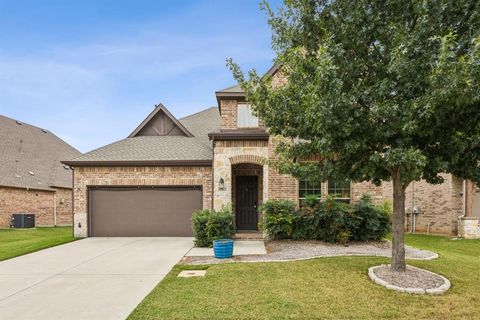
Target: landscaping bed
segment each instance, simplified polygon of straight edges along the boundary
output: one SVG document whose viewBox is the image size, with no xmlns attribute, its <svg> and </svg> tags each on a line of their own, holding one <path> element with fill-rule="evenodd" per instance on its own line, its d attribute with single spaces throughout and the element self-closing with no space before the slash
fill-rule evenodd
<svg viewBox="0 0 480 320">
<path fill-rule="evenodd" d="M 369 277 L 378 284 L 395 291 L 418 294 L 423 294 L 427 293 L 434 294 L 441 294 L 445 292 L 450 288 L 450 284 L 449 280 L 442 276 L 435 273 L 408 265 L 406 271 L 402 272 L 396 272 L 392 271 L 390 265 L 381 265 L 379 266 L 371 267 L 369 270 Z"/>
<path fill-rule="evenodd" d="M 233 258 L 220 260 L 212 257 L 194 257 L 190 256 L 182 259 L 181 264 L 193 264 L 191 265 L 236 262 L 264 262 L 275 261 L 302 260 L 320 257 L 347 256 L 374 256 L 391 257 L 391 245 L 389 241 L 352 242 L 347 246 L 340 244 L 336 244 L 319 241 L 302 241 L 280 240 L 266 242 L 267 255 L 256 255 L 234 256 Z M 406 259 L 430 260 L 438 257 L 437 253 L 406 246 Z"/>
<path fill-rule="evenodd" d="M 371 267 L 389 263 L 391 259 L 384 257 L 361 256 L 351 257 L 336 257 L 287 262 L 257 263 L 234 263 L 199 266 L 180 265 L 175 267 L 166 277 L 144 300 L 129 317 L 129 319 L 244 319 L 290 319 L 294 318 L 337 319 L 477 319 L 480 287 L 480 240 L 451 240 L 446 237 L 418 235 L 405 235 L 408 246 L 438 252 L 440 258 L 432 260 L 409 260 L 409 264 L 444 276 L 451 281 L 452 287 L 444 295 L 415 295 L 389 290 L 376 284 L 369 278 L 367 270 Z M 177 277 L 181 270 L 207 270 L 205 277 L 185 278 Z"/>
</svg>

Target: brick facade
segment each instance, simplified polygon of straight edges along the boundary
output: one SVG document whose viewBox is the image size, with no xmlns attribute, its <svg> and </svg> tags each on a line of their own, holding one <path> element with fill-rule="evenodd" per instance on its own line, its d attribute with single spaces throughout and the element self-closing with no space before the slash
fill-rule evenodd
<svg viewBox="0 0 480 320">
<path fill-rule="evenodd" d="M 295 202 L 298 200 L 298 180 L 290 175 L 280 174 L 273 164 L 269 168 L 269 172 L 268 195 L 269 199 L 280 199 L 291 200 Z M 269 140 L 268 151 L 268 156 L 269 160 L 273 162 L 277 159 L 276 154 L 276 148 L 278 144 L 283 138 L 276 136 L 271 136 Z"/>
<path fill-rule="evenodd" d="M 170 185 L 181 186 L 202 186 L 203 198 L 203 209 L 211 208 L 212 204 L 212 171 L 211 167 L 178 166 L 154 167 L 142 167 L 130 166 L 128 167 L 77 167 L 74 171 L 74 200 L 75 228 L 74 232 L 76 236 L 87 236 L 88 232 L 87 228 L 86 219 L 88 195 L 88 186 L 94 186 L 166 186 Z M 81 230 L 79 230 L 78 222 L 83 222 Z"/>
<path fill-rule="evenodd" d="M 214 181 L 225 176 L 226 190 L 221 191 L 214 188 L 214 207 L 218 209 L 220 205 L 231 201 L 232 184 L 231 171 L 231 164 L 240 159 L 246 163 L 261 163 L 260 158 L 265 157 L 268 164 L 264 166 L 265 171 L 263 175 L 263 199 L 284 199 L 291 200 L 298 204 L 299 184 L 297 179 L 289 175 L 281 174 L 276 170 L 274 163 L 276 158 L 275 151 L 278 144 L 284 138 L 271 136 L 268 142 L 264 141 L 262 145 L 251 145 L 251 141 L 214 141 L 214 153 L 215 157 L 214 164 Z M 418 207 L 422 212 L 415 216 L 415 231 L 448 234 L 457 234 L 458 217 L 463 213 L 462 180 L 449 175 L 444 175 L 445 183 L 438 185 L 432 185 L 422 181 L 413 183 L 406 191 L 406 230 L 412 230 L 412 207 Z M 351 202 L 358 202 L 364 194 L 369 194 L 377 204 L 386 201 L 392 202 L 392 182 L 385 182 L 380 186 L 376 186 L 369 182 L 351 183 Z M 221 112 L 221 130 L 232 130 L 237 129 L 237 106 L 238 102 L 233 99 L 220 100 Z M 280 86 L 286 82 L 286 78 L 278 71 L 273 76 L 272 81 L 274 85 Z M 328 185 L 325 181 L 321 186 L 322 196 L 326 196 L 328 192 Z M 317 159 L 305 159 L 308 161 Z"/>
<path fill-rule="evenodd" d="M 237 127 L 237 101 L 235 100 L 221 100 L 220 102 L 221 114 L 221 129 L 236 129 Z"/>
<path fill-rule="evenodd" d="M 72 225 L 72 191 L 69 189 L 58 188 L 53 191 L 38 190 L 4 187 L 0 187 L 0 228 L 7 228 L 10 226 L 11 216 L 14 213 L 35 213 L 36 226 Z"/>
<path fill-rule="evenodd" d="M 246 140 L 225 140 L 220 137 L 213 141 L 213 154 L 212 167 L 181 167 L 169 166 L 147 167 L 139 166 L 123 167 L 119 166 L 105 167 L 76 167 L 74 174 L 74 202 L 75 224 L 74 232 L 76 236 L 87 236 L 87 194 L 89 186 L 136 186 L 201 185 L 203 190 L 203 207 L 217 210 L 226 205 L 235 205 L 235 177 L 241 175 L 258 176 L 259 204 L 269 199 L 284 199 L 291 200 L 298 204 L 299 188 L 298 180 L 290 175 L 280 174 L 275 166 L 276 154 L 276 147 L 284 137 L 270 136 L 268 142 L 260 135 Z M 412 222 L 411 215 L 412 207 L 419 207 L 421 212 L 416 218 L 415 231 L 449 234 L 455 234 L 457 230 L 458 217 L 463 213 L 462 180 L 445 174 L 445 183 L 438 185 L 430 185 L 423 181 L 414 183 L 407 189 L 406 206 L 407 215 L 405 229 L 410 230 Z M 369 182 L 351 183 L 350 190 L 350 198 L 353 203 L 358 202 L 364 194 L 369 194 L 377 204 L 387 200 L 392 201 L 392 184 L 388 181 L 377 187 Z M 222 132 L 246 128 L 237 128 L 237 107 L 242 98 L 229 97 L 220 99 L 220 123 Z M 287 79 L 278 72 L 272 76 L 274 85 L 282 85 Z M 321 185 L 322 196 L 328 196 L 328 182 Z M 309 157 L 306 161 L 319 161 L 318 157 Z M 259 118 L 259 127 L 264 130 L 263 123 Z M 84 228 L 77 227 L 84 224 Z"/>
<path fill-rule="evenodd" d="M 443 175 L 445 181 L 441 184 L 436 185 L 430 184 L 425 181 L 413 182 L 406 190 L 406 201 L 405 206 L 406 214 L 405 229 L 408 231 L 436 233 L 441 234 L 456 235 L 458 231 L 458 218 L 463 214 L 463 180 L 448 174 Z M 355 202 L 359 200 L 363 194 L 370 194 L 376 203 L 381 203 L 385 201 L 393 202 L 393 191 L 391 182 L 383 182 L 381 186 L 376 186 L 369 182 L 358 183 L 352 184 L 352 201 Z M 420 210 L 419 214 L 415 215 L 415 223 L 411 214 L 415 206 Z"/>
<path fill-rule="evenodd" d="M 221 116 L 221 130 L 233 130 L 237 129 L 237 107 L 239 101 L 235 100 L 220 100 Z M 262 120 L 263 119 L 259 119 L 259 127 L 264 128 L 264 124 Z"/>
</svg>

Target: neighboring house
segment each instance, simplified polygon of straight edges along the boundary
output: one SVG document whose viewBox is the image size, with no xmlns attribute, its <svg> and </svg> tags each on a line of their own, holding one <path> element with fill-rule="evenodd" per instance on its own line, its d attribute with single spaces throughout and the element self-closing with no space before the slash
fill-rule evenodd
<svg viewBox="0 0 480 320">
<path fill-rule="evenodd" d="M 342 201 L 355 202 L 364 194 L 369 192 L 378 203 L 392 197 L 392 183 L 385 183 L 379 188 L 370 183 L 357 183 L 330 181 L 319 184 L 299 180 L 289 175 L 279 174 L 271 164 L 275 157 L 275 148 L 281 137 L 270 136 L 262 121 L 253 116 L 240 86 L 234 86 L 217 92 L 218 107 L 211 108 L 178 120 L 162 105 L 157 105 L 153 111 L 128 138 L 87 153 L 65 163 L 74 167 L 74 190 L 75 236 L 191 236 L 191 216 L 193 211 L 200 208 L 219 209 L 225 205 L 232 205 L 237 234 L 246 233 L 255 236 L 262 236 L 258 231 L 259 214 L 258 207 L 268 199 L 287 199 L 300 203 L 305 196 L 311 194 L 330 195 Z M 407 212 L 419 210 L 420 214 L 416 215 L 415 230 L 456 235 L 458 219 L 465 212 L 464 181 L 446 174 L 443 185 L 430 185 L 424 182 L 417 182 L 407 189 Z M 280 84 L 282 79 L 275 67 L 268 72 Z M 408 216 L 406 228 L 410 229 L 413 220 Z"/>
<path fill-rule="evenodd" d="M 15 213 L 30 213 L 35 214 L 36 224 L 41 226 L 72 225 L 72 171 L 70 167 L 61 163 L 62 159 L 76 157 L 81 153 L 75 149 L 49 131 L 0 115 L 0 228 L 10 227 L 11 215 Z"/>
</svg>

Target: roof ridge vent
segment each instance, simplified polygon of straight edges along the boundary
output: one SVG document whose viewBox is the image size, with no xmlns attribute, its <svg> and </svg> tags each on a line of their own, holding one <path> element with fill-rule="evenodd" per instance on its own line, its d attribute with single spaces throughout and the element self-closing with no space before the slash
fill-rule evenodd
<svg viewBox="0 0 480 320">
<path fill-rule="evenodd" d="M 48 133 L 49 131 L 45 129 L 41 129 L 44 133 Z"/>
<path fill-rule="evenodd" d="M 16 123 L 19 125 L 23 125 L 23 123 L 21 121 L 17 120 L 16 119 Z"/>
</svg>

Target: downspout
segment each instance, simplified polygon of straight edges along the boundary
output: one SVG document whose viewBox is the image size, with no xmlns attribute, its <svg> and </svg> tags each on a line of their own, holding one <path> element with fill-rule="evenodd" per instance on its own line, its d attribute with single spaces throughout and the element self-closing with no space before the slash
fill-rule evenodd
<svg viewBox="0 0 480 320">
<path fill-rule="evenodd" d="M 75 230 L 74 232 L 75 226 L 74 205 L 75 198 L 74 194 L 75 190 L 75 172 L 74 167 L 71 167 L 72 173 L 72 180 L 71 199 L 71 208 L 72 226 L 73 224 L 72 232 L 72 236 L 76 235 L 75 234 Z"/>
<path fill-rule="evenodd" d="M 57 224 L 57 215 L 56 198 L 56 191 L 54 191 L 53 196 L 53 203 L 54 219 L 54 225 L 56 228 Z"/>
<path fill-rule="evenodd" d="M 212 187 L 211 194 L 211 210 L 215 209 L 214 208 L 214 204 L 215 182 L 215 166 L 214 168 L 215 160 L 215 139 L 212 139 L 212 173 L 211 171 L 212 177 L 212 184 L 211 189 Z"/>
<path fill-rule="evenodd" d="M 416 215 L 414 211 L 414 207 L 415 203 L 414 201 L 415 191 L 415 187 L 414 183 L 415 183 L 413 180 L 412 184 L 411 201 L 411 211 L 412 219 L 411 232 L 414 233 L 415 233 L 416 229 Z"/>
<path fill-rule="evenodd" d="M 461 237 L 461 226 L 462 226 L 461 222 L 463 217 L 465 217 L 466 211 L 466 198 L 467 200 L 466 193 L 466 181 L 467 180 L 463 179 L 462 194 L 463 201 L 462 210 L 462 215 L 458 217 L 457 222 L 457 237 Z"/>
</svg>

